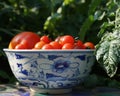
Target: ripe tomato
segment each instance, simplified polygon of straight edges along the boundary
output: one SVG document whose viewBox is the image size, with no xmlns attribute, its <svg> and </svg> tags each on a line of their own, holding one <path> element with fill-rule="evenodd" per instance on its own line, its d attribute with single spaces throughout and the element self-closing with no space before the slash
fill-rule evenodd
<svg viewBox="0 0 120 96">
<path fill-rule="evenodd" d="M 20 43 L 15 46 L 15 49 L 28 49 L 28 45 L 26 40 L 22 40 Z"/>
<path fill-rule="evenodd" d="M 54 49 L 61 49 L 62 47 L 61 43 L 60 45 L 59 42 L 53 41 L 49 43 L 51 44 L 49 45 L 52 45 Z"/>
<path fill-rule="evenodd" d="M 85 42 L 84 45 L 86 48 L 87 49 L 95 49 L 95 45 L 91 42 Z"/>
<path fill-rule="evenodd" d="M 63 36 L 58 36 L 57 39 L 56 37 L 54 41 L 59 42 L 61 37 Z"/>
<path fill-rule="evenodd" d="M 82 41 L 81 40 L 77 40 L 74 44 L 74 49 L 85 49 L 85 48 Z"/>
<path fill-rule="evenodd" d="M 70 43 L 65 43 L 62 47 L 62 49 L 74 49 L 74 45 Z"/>
<path fill-rule="evenodd" d="M 71 35 L 66 35 L 61 37 L 59 42 L 62 46 L 66 43 L 69 43 L 74 44 L 75 40 L 74 39 Z"/>
<path fill-rule="evenodd" d="M 34 49 L 41 49 L 46 43 L 44 41 L 40 41 L 36 43 L 34 47 Z"/>
<path fill-rule="evenodd" d="M 33 32 L 24 31 L 26 32 L 22 32 L 13 37 L 9 44 L 8 48 L 11 49 L 26 49 L 27 48 L 28 49 L 32 49 L 36 43 L 40 40 L 40 36 Z M 16 48 L 16 46 L 17 46 L 17 47 Z M 25 47 L 25 46 L 26 46 L 27 47 Z"/>
<path fill-rule="evenodd" d="M 45 44 L 41 49 L 45 50 L 46 49 L 54 49 L 52 45 L 48 44 Z"/>
<path fill-rule="evenodd" d="M 40 40 L 45 42 L 46 43 L 50 43 L 51 41 L 51 39 L 47 36 L 45 35 L 41 37 Z"/>
<path fill-rule="evenodd" d="M 17 44 L 15 47 L 15 49 L 28 49 L 28 47 L 24 44 Z"/>
</svg>

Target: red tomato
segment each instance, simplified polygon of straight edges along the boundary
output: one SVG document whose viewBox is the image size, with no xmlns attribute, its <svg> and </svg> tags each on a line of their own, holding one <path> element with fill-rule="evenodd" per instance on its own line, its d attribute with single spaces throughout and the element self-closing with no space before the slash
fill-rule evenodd
<svg viewBox="0 0 120 96">
<path fill-rule="evenodd" d="M 28 43 L 27 42 L 29 41 L 24 40 L 23 39 L 20 43 L 15 46 L 15 49 L 28 49 Z"/>
<path fill-rule="evenodd" d="M 74 44 L 75 40 L 74 39 L 71 35 L 66 35 L 61 37 L 59 42 L 60 42 L 61 45 L 65 45 L 63 44 L 68 43 Z"/>
<path fill-rule="evenodd" d="M 61 43 L 60 45 L 59 42 L 53 41 L 49 43 L 51 44 L 49 45 L 52 45 L 54 49 L 61 49 L 62 47 Z"/>
<path fill-rule="evenodd" d="M 36 43 L 34 47 L 34 49 L 41 49 L 46 43 L 44 41 L 40 41 Z"/>
<path fill-rule="evenodd" d="M 58 36 L 57 39 L 56 37 L 54 41 L 59 42 L 61 37 L 63 36 Z"/>
<path fill-rule="evenodd" d="M 48 44 L 45 44 L 42 48 L 43 50 L 48 49 L 54 49 L 52 45 Z"/>
<path fill-rule="evenodd" d="M 13 37 L 14 38 L 10 41 L 9 45 L 9 49 L 26 49 L 27 48 L 28 49 L 32 49 L 36 43 L 40 40 L 40 36 L 33 32 L 29 32 L 25 31 L 27 32 L 22 32 Z M 16 48 L 16 46 L 17 46 L 17 47 Z M 19 47 L 18 48 L 18 46 L 19 46 Z M 26 46 L 27 47 L 25 47 L 25 46 Z"/>
<path fill-rule="evenodd" d="M 23 44 L 17 44 L 15 47 L 15 49 L 28 49 L 27 45 Z"/>
<path fill-rule="evenodd" d="M 51 39 L 47 36 L 45 35 L 41 37 L 40 40 L 45 42 L 46 43 L 50 43 L 51 41 Z"/>
<path fill-rule="evenodd" d="M 70 43 L 67 43 L 63 45 L 62 48 L 63 49 L 73 49 L 74 47 L 74 45 Z"/>
<path fill-rule="evenodd" d="M 87 49 L 95 49 L 95 45 L 91 42 L 85 42 L 84 45 L 86 48 Z"/>
<path fill-rule="evenodd" d="M 81 40 L 77 40 L 74 44 L 74 49 L 85 49 L 85 48 L 82 41 Z"/>
</svg>

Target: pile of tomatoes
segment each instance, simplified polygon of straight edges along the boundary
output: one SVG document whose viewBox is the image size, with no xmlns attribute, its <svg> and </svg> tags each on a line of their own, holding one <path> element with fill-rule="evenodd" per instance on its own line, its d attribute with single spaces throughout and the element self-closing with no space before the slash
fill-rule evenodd
<svg viewBox="0 0 120 96">
<path fill-rule="evenodd" d="M 20 33 L 13 37 L 14 38 L 10 41 L 9 45 L 9 49 L 33 49 L 35 50 L 44 49 L 42 50 L 47 49 L 63 49 L 61 50 L 68 49 L 95 49 L 95 45 L 91 42 L 87 42 L 83 43 L 82 41 L 78 39 L 76 40 L 73 36 L 69 35 L 59 36 L 57 37 L 53 40 L 49 37 L 46 35 L 40 36 L 37 34 L 33 32 L 22 32 Z"/>
</svg>

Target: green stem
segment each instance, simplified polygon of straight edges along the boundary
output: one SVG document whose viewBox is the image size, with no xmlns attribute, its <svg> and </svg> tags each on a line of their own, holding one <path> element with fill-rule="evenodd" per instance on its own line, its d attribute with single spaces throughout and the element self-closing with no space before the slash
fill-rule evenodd
<svg viewBox="0 0 120 96">
<path fill-rule="evenodd" d="M 92 25 L 94 21 L 94 18 L 91 14 L 85 21 L 81 27 L 80 32 L 78 34 L 81 40 L 84 41 L 87 31 L 89 30 L 91 25 Z"/>
<path fill-rule="evenodd" d="M 99 4 L 100 6 L 101 0 L 92 0 L 88 11 L 88 17 L 85 21 L 81 27 L 80 32 L 78 33 L 81 40 L 84 41 L 86 35 L 88 30 L 89 30 L 94 21 L 94 13 L 96 9 L 98 6 Z"/>
</svg>

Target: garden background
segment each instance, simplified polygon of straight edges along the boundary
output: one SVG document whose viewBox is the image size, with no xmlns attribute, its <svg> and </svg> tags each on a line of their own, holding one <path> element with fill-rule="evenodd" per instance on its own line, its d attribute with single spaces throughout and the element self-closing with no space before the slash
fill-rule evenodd
<svg viewBox="0 0 120 96">
<path fill-rule="evenodd" d="M 80 39 L 84 42 L 89 41 L 93 42 L 95 45 L 98 44 L 101 38 L 101 33 L 103 33 L 106 31 L 111 31 L 112 27 L 113 27 L 110 21 L 114 21 L 115 19 L 115 15 L 116 11 L 118 8 L 120 3 L 116 0 L 0 0 L 0 84 L 7 83 L 14 83 L 17 81 L 12 73 L 6 57 L 3 51 L 3 48 L 7 48 L 10 41 L 17 33 L 24 31 L 31 31 L 35 32 L 41 36 L 44 35 L 48 35 L 52 38 L 54 38 L 61 35 L 69 34 Z M 119 75 L 116 75 L 112 77 L 109 77 L 105 71 L 100 65 L 97 61 L 96 61 L 92 69 L 92 71 L 90 75 L 83 85 L 86 87 L 104 86 L 115 87 L 120 87 L 119 79 Z"/>
</svg>

